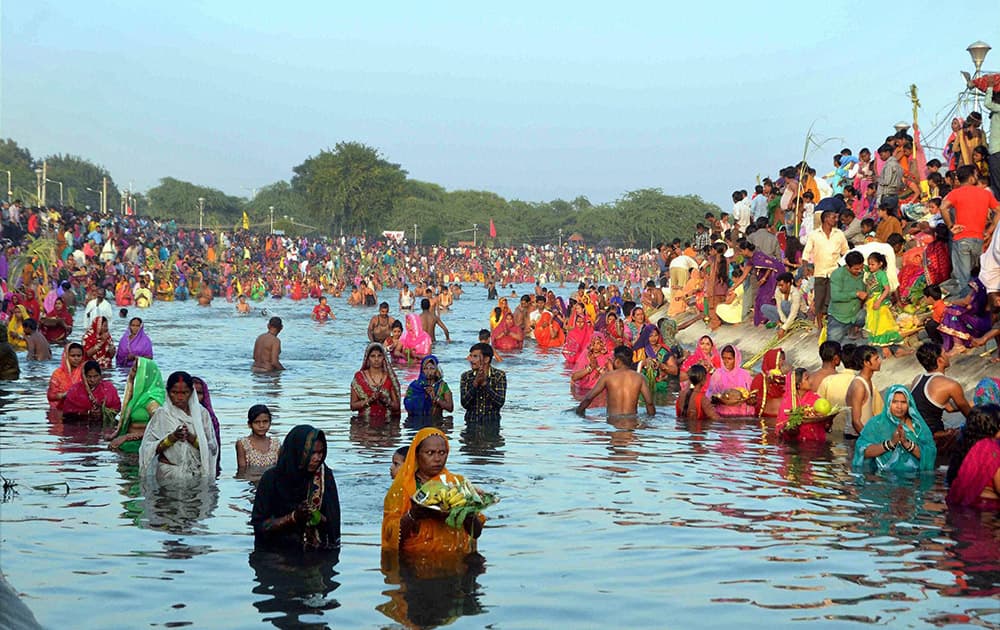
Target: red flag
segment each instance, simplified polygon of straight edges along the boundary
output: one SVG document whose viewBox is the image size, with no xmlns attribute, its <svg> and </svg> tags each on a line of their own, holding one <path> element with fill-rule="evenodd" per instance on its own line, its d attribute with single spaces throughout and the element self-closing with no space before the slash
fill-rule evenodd
<svg viewBox="0 0 1000 630">
<path fill-rule="evenodd" d="M 496 238 L 496 229 L 493 221 L 492 218 L 490 219 L 489 234 L 490 238 Z"/>
</svg>

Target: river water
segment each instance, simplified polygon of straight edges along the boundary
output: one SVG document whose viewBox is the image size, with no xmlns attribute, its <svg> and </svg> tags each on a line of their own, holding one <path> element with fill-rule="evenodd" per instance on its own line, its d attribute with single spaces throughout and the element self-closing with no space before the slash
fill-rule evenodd
<svg viewBox="0 0 1000 630">
<path fill-rule="evenodd" d="M 776 444 L 765 428 L 747 421 L 708 422 L 693 427 L 676 420 L 670 405 L 653 418 L 609 423 L 592 409 L 587 419 L 576 417 L 561 356 L 530 348 L 497 365 L 508 372 L 508 400 L 500 429 L 468 430 L 460 414 L 444 425 L 453 444 L 448 467 L 503 497 L 492 509 L 479 549 L 486 559 L 485 573 L 449 581 L 390 583 L 380 570 L 379 531 L 391 452 L 416 433 L 405 421 L 377 429 L 350 419 L 349 382 L 360 365 L 370 309 L 352 309 L 334 299 L 335 321 L 321 325 L 309 320 L 312 301 L 268 300 L 242 318 L 222 299 L 203 309 L 191 302 L 162 304 L 142 312 L 163 375 L 181 368 L 206 379 L 222 426 L 223 472 L 214 491 L 197 496 L 141 495 L 131 461 L 106 450 L 95 428 L 55 425 L 46 419 L 45 387 L 56 362 L 22 365 L 22 380 L 3 386 L 0 402 L 0 459 L 3 477 L 17 484 L 0 505 L 0 567 L 44 627 L 259 627 L 262 621 L 280 627 L 370 628 L 450 624 L 459 628 L 617 627 L 782 627 L 805 621 L 833 627 L 862 624 L 914 626 L 961 624 L 1000 625 L 1000 527 L 995 516 L 947 515 L 940 473 L 935 480 L 890 480 L 850 474 L 848 448 L 838 443 L 811 450 Z M 339 563 L 302 566 L 254 555 L 249 519 L 254 486 L 235 476 L 234 441 L 247 433 L 246 410 L 258 401 L 273 407 L 278 435 L 303 422 L 323 428 L 341 499 L 344 541 Z M 487 320 L 485 289 L 473 287 L 444 318 L 456 342 L 436 345 L 447 380 L 456 392 L 469 347 Z M 284 319 L 282 360 L 289 370 L 278 376 L 251 375 L 249 355 L 254 337 L 266 329 L 261 306 Z M 402 383 L 415 378 L 415 370 L 398 371 Z M 117 340 L 125 326 L 119 319 L 111 331 Z M 111 378 L 123 390 L 121 373 Z"/>
</svg>

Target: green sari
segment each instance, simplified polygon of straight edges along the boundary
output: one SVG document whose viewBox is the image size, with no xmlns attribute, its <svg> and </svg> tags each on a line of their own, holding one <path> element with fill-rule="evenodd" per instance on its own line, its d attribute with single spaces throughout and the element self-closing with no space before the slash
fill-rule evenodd
<svg viewBox="0 0 1000 630">
<path fill-rule="evenodd" d="M 161 406 L 165 403 L 166 393 L 164 382 L 160 371 L 157 365 L 153 360 L 143 357 L 138 357 L 136 365 L 136 373 L 133 381 L 132 394 L 127 407 L 122 413 L 120 426 L 116 436 L 120 437 L 128 434 L 133 422 L 144 424 L 148 423 L 152 415 L 148 409 L 149 403 L 154 402 Z M 131 440 L 121 443 L 120 451 L 127 453 L 137 453 L 142 440 Z"/>
</svg>

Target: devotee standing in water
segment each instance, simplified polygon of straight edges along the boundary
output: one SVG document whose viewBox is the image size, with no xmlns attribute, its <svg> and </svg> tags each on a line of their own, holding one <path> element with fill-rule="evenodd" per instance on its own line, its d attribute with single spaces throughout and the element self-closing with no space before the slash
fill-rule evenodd
<svg viewBox="0 0 1000 630">
<path fill-rule="evenodd" d="M 390 334 L 392 325 L 396 320 L 389 315 L 389 306 L 387 302 L 382 302 L 379 306 L 379 312 L 370 321 L 368 327 L 368 335 L 369 341 L 377 343 L 384 343 Z"/>
<path fill-rule="evenodd" d="M 938 343 L 925 343 L 917 349 L 916 358 L 926 372 L 917 376 L 910 387 L 916 407 L 932 432 L 938 452 L 948 452 L 953 448 L 958 429 L 946 429 L 943 422 L 943 413 L 958 411 L 967 417 L 971 410 L 971 406 L 965 397 L 962 385 L 957 381 L 945 375 L 945 371 L 950 367 L 950 360 L 948 355 Z"/>
<path fill-rule="evenodd" d="M 28 360 L 46 361 L 52 359 L 51 348 L 49 342 L 41 332 L 39 332 L 37 323 L 33 319 L 29 318 L 24 324 L 26 334 L 27 354 Z"/>
<path fill-rule="evenodd" d="M 430 335 L 432 344 L 436 341 L 435 332 L 435 328 L 439 326 L 445 332 L 446 342 L 450 342 L 450 334 L 448 329 L 438 315 L 431 307 L 431 300 L 424 297 L 421 301 L 421 309 L 420 318 L 423 329 Z"/>
<path fill-rule="evenodd" d="M 645 378 L 634 370 L 632 363 L 632 351 L 628 346 L 620 345 L 614 349 L 613 370 L 601 376 L 595 385 L 579 404 L 576 410 L 577 414 L 583 416 L 591 401 L 603 391 L 607 390 L 607 413 L 609 417 L 637 414 L 639 395 L 645 400 L 647 414 L 653 416 L 656 412 L 651 391 Z"/>
<path fill-rule="evenodd" d="M 468 359 L 471 369 L 462 374 L 460 388 L 461 405 L 466 409 L 465 422 L 499 422 L 500 412 L 505 403 L 507 384 L 506 373 L 491 366 L 494 353 L 492 347 L 486 343 L 477 343 L 470 348 Z"/>
<path fill-rule="evenodd" d="M 106 291 L 103 287 L 97 289 L 96 297 L 88 302 L 85 309 L 85 323 L 84 328 L 89 329 L 93 320 L 98 317 L 104 317 L 110 322 L 113 316 L 112 305 L 106 298 Z"/>
<path fill-rule="evenodd" d="M 285 438 L 276 465 L 264 472 L 257 487 L 251 519 L 255 537 L 255 548 L 288 551 L 310 551 L 337 550 L 340 545 L 341 530 L 339 497 L 333 472 L 325 465 L 327 445 L 324 433 L 308 425 L 300 425 L 293 428 Z"/>
<path fill-rule="evenodd" d="M 281 349 L 281 344 L 278 336 L 283 328 L 281 317 L 273 317 L 268 321 L 267 332 L 262 334 L 256 339 L 253 352 L 253 362 L 252 371 L 257 372 L 270 372 L 284 370 L 284 366 L 280 362 L 279 358 Z"/>
</svg>

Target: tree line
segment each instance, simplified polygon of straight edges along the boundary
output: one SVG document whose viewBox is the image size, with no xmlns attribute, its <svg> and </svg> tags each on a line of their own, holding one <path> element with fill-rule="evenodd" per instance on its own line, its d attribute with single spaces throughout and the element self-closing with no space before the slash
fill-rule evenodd
<svg viewBox="0 0 1000 630">
<path fill-rule="evenodd" d="M 611 203 L 593 204 L 585 196 L 542 202 L 509 200 L 489 191 L 461 190 L 449 191 L 437 184 L 411 179 L 401 165 L 388 161 L 377 149 L 358 142 L 341 142 L 308 158 L 292 169 L 293 178 L 261 187 L 251 199 L 226 194 L 217 189 L 166 176 L 144 194 L 122 192 L 108 170 L 81 157 L 60 154 L 38 159 L 11 139 L 0 141 L 0 169 L 10 170 L 14 197 L 36 204 L 36 170 L 45 160 L 49 179 L 63 182 L 63 204 L 98 209 L 102 178 L 108 178 L 108 207 L 115 212 L 121 209 L 123 196 L 137 214 L 174 219 L 181 225 L 198 225 L 200 208 L 199 198 L 204 199 L 203 223 L 206 227 L 231 228 L 241 226 L 245 212 L 252 229 L 266 230 L 272 227 L 290 234 L 379 234 L 385 230 L 403 231 L 423 244 L 453 244 L 474 239 L 499 245 L 565 242 L 577 235 L 589 244 L 648 247 L 652 242 L 677 237 L 687 240 L 707 212 L 720 213 L 719 207 L 693 195 L 666 195 L 659 187 L 629 191 Z M 58 202 L 58 191 L 49 183 L 45 201 L 49 206 Z M 497 238 L 489 238 L 490 220 L 495 224 Z"/>
</svg>

